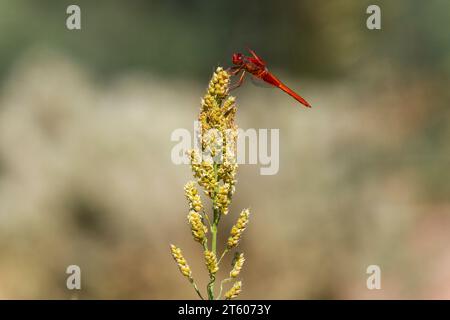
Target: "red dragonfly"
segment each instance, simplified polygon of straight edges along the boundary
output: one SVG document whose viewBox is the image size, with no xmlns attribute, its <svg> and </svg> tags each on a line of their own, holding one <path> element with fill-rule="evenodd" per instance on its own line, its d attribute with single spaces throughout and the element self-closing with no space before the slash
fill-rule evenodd
<svg viewBox="0 0 450 320">
<path fill-rule="evenodd" d="M 238 81 L 231 89 L 234 89 L 242 85 L 245 78 L 247 72 L 251 74 L 255 77 L 260 79 L 282 90 L 291 96 L 306 107 L 312 107 L 306 100 L 289 88 L 271 73 L 267 70 L 266 64 L 252 49 L 248 49 L 252 56 L 245 56 L 241 53 L 234 53 L 232 57 L 232 61 L 234 66 L 230 68 L 229 72 L 233 75 L 238 75 L 241 71 L 242 73 Z"/>
</svg>

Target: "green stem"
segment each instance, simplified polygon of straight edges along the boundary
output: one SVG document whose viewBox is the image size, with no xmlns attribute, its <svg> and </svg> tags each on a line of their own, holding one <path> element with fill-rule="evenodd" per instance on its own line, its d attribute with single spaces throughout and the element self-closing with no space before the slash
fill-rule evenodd
<svg viewBox="0 0 450 320">
<path fill-rule="evenodd" d="M 221 256 L 218 261 L 218 266 L 225 255 L 228 251 L 228 248 L 226 248 L 223 252 Z"/>
<path fill-rule="evenodd" d="M 215 254 L 216 254 L 217 248 L 217 225 L 214 223 L 211 228 L 212 240 L 211 251 Z"/>
<path fill-rule="evenodd" d="M 220 218 L 220 213 L 218 209 L 216 209 L 216 197 L 218 190 L 215 190 L 212 198 L 213 212 L 213 221 L 210 229 L 211 231 L 211 250 L 215 256 L 217 252 L 217 237 L 218 225 Z M 210 281 L 207 286 L 208 296 L 209 300 L 215 300 L 214 294 L 214 290 L 215 276 L 216 275 L 210 274 Z M 217 175 L 218 168 L 218 164 L 214 163 L 215 180 L 218 181 L 218 173 Z"/>
<path fill-rule="evenodd" d="M 204 299 L 199 290 L 196 284 L 192 278 L 190 279 L 189 280 L 193 286 L 196 292 L 201 299 L 204 300 Z"/>
<path fill-rule="evenodd" d="M 217 227 L 218 221 L 217 217 L 216 217 L 218 213 L 217 210 L 214 210 L 214 219 L 211 228 L 211 250 L 216 256 L 217 248 Z M 215 275 L 210 274 L 210 281 L 208 284 L 208 294 L 209 300 L 213 300 L 215 299 L 214 295 L 214 291 Z M 214 206 L 214 201 L 213 204 Z"/>
<path fill-rule="evenodd" d="M 202 211 L 203 215 L 208 223 L 208 224 L 211 228 L 212 225 L 208 215 L 205 211 L 205 210 Z"/>
</svg>

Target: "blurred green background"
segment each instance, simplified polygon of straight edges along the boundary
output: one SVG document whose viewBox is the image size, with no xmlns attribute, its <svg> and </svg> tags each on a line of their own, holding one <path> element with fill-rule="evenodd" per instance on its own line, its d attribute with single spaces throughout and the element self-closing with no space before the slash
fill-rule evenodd
<svg viewBox="0 0 450 320">
<path fill-rule="evenodd" d="M 1 0 L 0 11 L 0 298 L 71 298 L 75 295 L 66 288 L 66 267 L 74 263 L 82 269 L 82 290 L 74 296 L 83 299 L 196 299 L 196 294 L 178 271 L 169 253 L 169 243 L 180 245 L 202 289 L 208 283 L 199 245 L 193 242 L 186 220 L 187 208 L 182 187 L 191 177 L 189 166 L 172 164 L 170 135 L 177 127 L 192 130 L 209 77 L 216 66 L 230 66 L 231 53 L 251 47 L 267 61 L 272 71 L 314 105 L 311 110 L 301 109 L 294 100 L 280 91 L 261 88 L 247 83 L 235 92 L 239 107 L 237 122 L 241 128 L 280 128 L 280 172 L 273 176 L 261 176 L 257 165 L 241 165 L 231 214 L 222 222 L 222 243 L 241 208 L 252 207 L 251 221 L 241 245 L 248 258 L 243 273 L 243 299 L 309 299 L 450 298 L 450 173 L 450 110 L 450 2 L 443 0 L 360 1 L 356 0 L 316 1 L 220 1 L 9 1 Z M 66 7 L 72 3 L 81 6 L 82 30 L 69 32 L 66 27 Z M 372 3 L 381 6 L 382 30 L 366 29 L 366 7 Z M 366 289 L 366 268 L 373 263 L 382 269 L 381 291 Z"/>
</svg>

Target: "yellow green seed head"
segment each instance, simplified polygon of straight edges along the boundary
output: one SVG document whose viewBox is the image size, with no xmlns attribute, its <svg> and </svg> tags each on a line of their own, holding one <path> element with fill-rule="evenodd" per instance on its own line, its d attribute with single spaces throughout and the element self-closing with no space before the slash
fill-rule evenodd
<svg viewBox="0 0 450 320">
<path fill-rule="evenodd" d="M 194 176 L 197 180 L 198 184 L 203 187 L 206 195 L 212 197 L 217 186 L 218 186 L 218 182 L 216 178 L 216 175 L 213 163 L 209 161 L 200 160 L 200 156 L 198 150 L 190 150 L 189 154 L 191 161 L 191 166 Z"/>
<path fill-rule="evenodd" d="M 180 271 L 183 275 L 191 280 L 192 278 L 192 273 L 190 268 L 182 254 L 181 249 L 176 247 L 175 245 L 171 244 L 170 246 L 172 255 L 179 268 Z"/>
<path fill-rule="evenodd" d="M 230 272 L 230 276 L 231 278 L 235 278 L 238 277 L 243 266 L 245 261 L 244 254 L 242 253 L 238 253 L 235 258 L 232 271 Z"/>
<path fill-rule="evenodd" d="M 245 230 L 248 223 L 249 219 L 250 212 L 249 209 L 246 209 L 241 212 L 239 217 L 236 223 L 232 228 L 230 233 L 230 237 L 228 238 L 227 245 L 228 249 L 234 248 L 238 245 L 241 238 L 242 234 Z"/>
<path fill-rule="evenodd" d="M 205 263 L 208 270 L 210 274 L 214 274 L 219 270 L 216 256 L 213 251 L 206 250 L 205 252 L 204 250 Z"/>
<path fill-rule="evenodd" d="M 202 217 L 198 212 L 191 210 L 187 216 L 189 224 L 190 224 L 191 230 L 194 240 L 199 242 L 203 244 L 206 240 L 207 227 L 203 224 Z"/>
<path fill-rule="evenodd" d="M 200 196 L 195 186 L 195 182 L 194 181 L 190 181 L 185 185 L 184 189 L 185 191 L 185 195 L 189 203 L 189 205 L 190 209 L 199 212 L 203 209 L 203 207 Z"/>
<path fill-rule="evenodd" d="M 221 215 L 227 215 L 235 189 L 237 168 L 237 148 L 238 128 L 235 122 L 236 108 L 236 99 L 229 95 L 230 74 L 219 66 L 212 75 L 205 94 L 201 101 L 201 109 L 198 117 L 200 128 L 198 139 L 200 148 L 188 152 L 194 179 L 186 184 L 184 188 L 185 194 L 189 204 L 189 211 L 187 218 L 194 240 L 203 244 L 205 264 L 209 273 L 210 279 L 208 286 L 208 298 L 215 299 L 213 287 L 216 274 L 219 269 L 216 253 L 208 249 L 207 242 L 208 229 L 205 225 L 203 220 L 204 216 L 211 225 L 211 233 L 216 236 L 218 222 Z M 248 209 L 241 212 L 236 223 L 232 228 L 228 239 L 225 252 L 237 246 L 246 227 L 250 213 Z M 183 276 L 187 277 L 201 297 L 192 275 L 191 271 L 179 248 L 171 244 L 171 252 Z M 235 256 L 229 278 L 235 279 L 239 276 L 245 261 L 244 255 L 240 253 Z M 213 201 L 213 212 L 209 218 L 202 202 L 201 197 L 195 183 L 201 187 L 206 195 Z M 240 294 L 242 285 L 241 281 L 237 281 L 225 295 L 226 300 L 235 298 Z M 213 238 L 214 244 L 217 238 Z"/>
<path fill-rule="evenodd" d="M 233 286 L 230 290 L 225 293 L 225 299 L 228 300 L 236 298 L 241 292 L 242 286 L 242 282 L 240 281 L 236 281 Z"/>
<path fill-rule="evenodd" d="M 228 183 L 222 184 L 224 185 L 219 186 L 218 191 L 216 195 L 216 208 L 219 209 L 221 214 L 227 215 L 228 213 L 228 207 L 231 202 L 231 195 L 233 187 L 233 186 Z"/>
</svg>

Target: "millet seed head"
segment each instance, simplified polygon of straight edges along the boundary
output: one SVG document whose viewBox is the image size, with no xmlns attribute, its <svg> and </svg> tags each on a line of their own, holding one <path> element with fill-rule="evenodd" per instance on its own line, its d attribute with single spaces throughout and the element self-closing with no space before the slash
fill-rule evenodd
<svg viewBox="0 0 450 320">
<path fill-rule="evenodd" d="M 191 228 L 191 232 L 194 239 L 196 241 L 202 244 L 206 242 L 206 235 L 208 230 L 206 226 L 203 224 L 202 217 L 199 213 L 193 210 L 191 210 L 188 215 L 187 217 Z"/>
<path fill-rule="evenodd" d="M 217 260 L 217 258 L 213 251 L 206 250 L 205 252 L 204 250 L 205 263 L 208 270 L 210 274 L 214 274 L 219 270 Z"/>
<path fill-rule="evenodd" d="M 242 282 L 240 281 L 236 281 L 233 286 L 230 290 L 225 293 L 225 298 L 226 300 L 230 300 L 235 298 L 241 293 L 242 287 Z"/>
<path fill-rule="evenodd" d="M 176 247 L 175 245 L 171 244 L 170 246 L 172 255 L 179 268 L 180 272 L 186 277 L 191 280 L 192 278 L 192 273 L 190 268 L 182 254 L 181 249 Z"/>
<path fill-rule="evenodd" d="M 238 253 L 235 258 L 232 271 L 230 272 L 230 276 L 231 278 L 235 278 L 238 277 L 243 266 L 245 261 L 244 254 L 242 253 Z"/>
<path fill-rule="evenodd" d="M 238 245 L 241 238 L 242 234 L 245 230 L 248 223 L 249 219 L 250 212 L 249 209 L 246 209 L 241 212 L 239 217 L 236 223 L 232 228 L 228 239 L 227 244 L 228 249 L 234 248 Z"/>
</svg>

